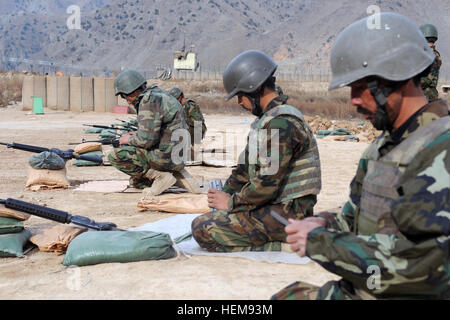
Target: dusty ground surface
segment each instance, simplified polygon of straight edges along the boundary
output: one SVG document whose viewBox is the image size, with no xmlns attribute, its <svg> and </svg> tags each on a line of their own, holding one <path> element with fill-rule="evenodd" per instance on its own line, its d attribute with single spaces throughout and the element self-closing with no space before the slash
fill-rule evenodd
<svg viewBox="0 0 450 320">
<path fill-rule="evenodd" d="M 43 253 L 34 248 L 24 259 L 12 258 L 0 258 L 0 299 L 268 299 L 279 290 L 295 281 L 303 281 L 320 286 L 331 279 L 339 279 L 313 262 L 303 265 L 257 262 L 239 258 L 207 257 L 203 256 L 181 257 L 175 259 L 121 264 L 103 264 L 84 267 L 77 270 L 68 269 L 61 264 L 63 257 L 52 253 Z M 171 214 L 148 212 L 138 213 L 136 207 L 140 194 L 112 194 L 75 192 L 75 187 L 82 183 L 94 180 L 127 179 L 127 176 L 112 167 L 77 167 L 67 164 L 67 176 L 72 186 L 65 190 L 33 192 L 25 188 L 29 153 L 0 146 L 0 198 L 16 198 L 66 211 L 72 214 L 88 216 L 98 221 L 111 221 L 123 228 L 130 228 L 171 216 Z M 78 141 L 82 138 L 96 139 L 96 135 L 83 134 L 83 123 L 112 124 L 117 118 L 128 119 L 127 115 L 89 113 L 79 114 L 46 110 L 44 115 L 33 115 L 16 107 L 0 108 L 0 142 L 13 142 L 68 149 L 68 143 Z M 323 180 L 323 187 L 315 212 L 342 206 L 348 196 L 348 186 L 355 172 L 359 157 L 366 147 L 366 143 L 328 141 L 319 140 Z M 239 137 L 245 137 L 234 143 L 241 150 L 253 116 L 246 114 L 241 116 L 205 115 L 208 128 L 208 140 L 223 133 L 226 129 L 237 132 Z M 195 177 L 208 179 L 217 178 L 226 179 L 233 169 L 196 166 L 187 168 Z M 32 216 L 24 225 L 35 234 L 55 225 L 53 222 Z M 74 276 L 81 280 L 79 289 L 73 285 Z"/>
</svg>

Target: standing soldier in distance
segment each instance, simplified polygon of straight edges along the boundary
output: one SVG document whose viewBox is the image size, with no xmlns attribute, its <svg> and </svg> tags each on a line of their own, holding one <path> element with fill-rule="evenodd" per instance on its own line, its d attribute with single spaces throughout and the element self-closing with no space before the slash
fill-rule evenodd
<svg viewBox="0 0 450 320">
<path fill-rule="evenodd" d="M 210 207 L 219 210 L 214 212 L 205 214 L 195 219 L 192 224 L 192 235 L 202 248 L 215 252 L 281 250 L 280 242 L 284 241 L 286 237 L 283 225 L 271 215 L 271 210 L 286 218 L 300 219 L 313 215 L 313 208 L 317 201 L 317 195 L 321 188 L 321 173 L 319 155 L 316 141 L 312 131 L 299 110 L 283 103 L 276 90 L 274 73 L 277 67 L 274 61 L 261 51 L 251 50 L 242 53 L 233 59 L 226 68 L 223 77 L 224 86 L 228 94 L 228 100 L 237 95 L 239 105 L 248 110 L 258 117 L 252 125 L 246 148 L 239 158 L 238 166 L 233 171 L 223 187 L 223 192 L 212 189 L 208 191 L 208 202 Z M 259 134 L 262 144 L 251 138 Z"/>
<path fill-rule="evenodd" d="M 429 102 L 431 102 L 438 99 L 438 92 L 437 88 L 439 79 L 439 74 L 440 68 L 442 64 L 440 53 L 436 50 L 435 43 L 438 39 L 438 30 L 434 25 L 430 24 L 425 24 L 420 27 L 420 29 L 427 40 L 429 46 L 432 48 L 435 55 L 435 59 L 432 65 L 431 65 L 429 73 L 425 76 L 421 78 L 421 86 L 423 91 Z"/>
<path fill-rule="evenodd" d="M 179 87 L 174 87 L 168 92 L 175 98 L 176 98 L 183 107 L 184 108 L 186 120 L 191 139 L 191 160 L 194 161 L 194 144 L 200 144 L 206 133 L 207 129 L 204 118 L 199 105 L 195 100 L 185 97 L 183 92 Z M 195 126 L 196 122 L 199 126 L 201 122 L 201 138 L 199 142 L 195 138 Z"/>
<path fill-rule="evenodd" d="M 450 297 L 450 266 L 449 262 L 450 242 L 450 120 L 446 103 L 441 100 L 428 103 L 420 87 L 420 78 L 434 59 L 434 55 L 415 23 L 402 15 L 391 13 L 380 13 L 381 24 L 390 28 L 372 29 L 367 28 L 367 19 L 362 19 L 345 28 L 337 37 L 331 52 L 331 65 L 333 77 L 329 90 L 351 86 L 351 102 L 375 127 L 383 132 L 362 155 L 356 174 L 350 185 L 350 197 L 340 213 L 321 212 L 315 217 L 299 221 L 291 220 L 286 230 L 291 248 L 301 256 L 308 256 L 329 271 L 343 277 L 338 281 L 330 281 L 320 288 L 300 282 L 292 284 L 275 295 L 273 299 L 445 299 Z"/>
<path fill-rule="evenodd" d="M 146 88 L 146 80 L 139 72 L 132 70 L 124 70 L 114 80 L 115 94 L 119 95 L 137 110 L 138 128 L 137 132 L 122 135 L 120 139 L 120 146 L 107 156 L 113 166 L 130 176 L 130 185 L 136 188 L 144 189 L 144 196 L 157 196 L 175 184 L 195 193 L 199 191 L 196 183 L 184 168 L 184 161 L 174 161 L 172 153 L 183 141 L 172 141 L 172 136 L 175 131 L 181 129 L 187 130 L 184 111 L 176 99 L 155 85 Z"/>
</svg>

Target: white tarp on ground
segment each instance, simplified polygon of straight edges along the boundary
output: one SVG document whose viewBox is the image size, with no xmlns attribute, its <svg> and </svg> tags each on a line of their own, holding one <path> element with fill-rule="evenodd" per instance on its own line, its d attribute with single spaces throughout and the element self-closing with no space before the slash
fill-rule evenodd
<svg viewBox="0 0 450 320">
<path fill-rule="evenodd" d="M 260 261 L 275 263 L 279 262 L 291 264 L 305 264 L 309 262 L 310 258 L 300 258 L 296 253 L 282 252 L 244 252 L 222 253 L 212 253 L 200 248 L 196 241 L 192 238 L 191 238 L 178 244 L 178 248 L 182 250 L 185 254 L 194 255 L 204 255 L 230 257 L 237 257 Z M 191 223 L 195 217 L 199 216 L 199 214 L 181 214 L 176 216 L 164 219 L 135 228 L 129 229 L 129 231 L 146 231 L 163 232 L 169 234 L 173 240 L 188 233 L 191 231 Z"/>
</svg>

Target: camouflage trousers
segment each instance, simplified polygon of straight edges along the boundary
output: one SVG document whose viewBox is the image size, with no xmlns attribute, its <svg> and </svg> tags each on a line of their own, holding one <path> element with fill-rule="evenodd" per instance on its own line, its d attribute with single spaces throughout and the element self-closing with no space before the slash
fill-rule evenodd
<svg viewBox="0 0 450 320">
<path fill-rule="evenodd" d="M 160 171 L 167 171 L 171 172 L 175 171 L 179 171 L 184 168 L 184 164 L 177 165 L 173 163 L 168 155 L 157 149 L 148 150 L 131 146 L 123 146 L 125 147 L 115 148 L 108 156 L 108 160 L 114 167 L 130 176 L 130 186 L 141 189 L 152 186 L 152 182 L 148 179 L 144 177 L 148 170 L 152 169 Z"/>
<path fill-rule="evenodd" d="M 323 287 L 319 287 L 300 282 L 296 282 L 283 289 L 270 298 L 272 300 L 370 300 L 375 299 L 373 296 L 362 290 L 355 290 L 351 284 L 344 280 L 337 281 L 329 281 Z"/>
<path fill-rule="evenodd" d="M 251 211 L 243 212 L 229 213 L 224 210 L 219 210 L 215 212 L 210 212 L 196 218 L 192 223 L 192 233 L 194 238 L 201 247 L 211 252 L 231 252 L 254 251 L 281 251 L 281 245 L 285 240 L 287 235 L 284 230 L 285 226 L 271 216 L 269 211 L 273 210 L 287 219 L 289 218 L 300 219 L 312 215 L 315 202 L 308 206 L 308 202 L 303 202 L 303 207 L 299 208 L 298 204 L 295 200 L 284 204 L 272 204 Z"/>
</svg>

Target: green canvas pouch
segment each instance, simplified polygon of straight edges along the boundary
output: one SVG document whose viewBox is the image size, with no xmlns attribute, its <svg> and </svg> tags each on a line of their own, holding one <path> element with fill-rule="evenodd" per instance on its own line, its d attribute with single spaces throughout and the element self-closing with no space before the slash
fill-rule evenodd
<svg viewBox="0 0 450 320">
<path fill-rule="evenodd" d="M 11 218 L 0 217 L 0 234 L 4 234 L 17 233 L 22 231 L 24 226 L 22 222 L 18 220 Z"/>
<path fill-rule="evenodd" d="M 31 232 L 27 229 L 24 229 L 22 232 L 18 233 L 0 235 L 0 257 L 24 257 L 23 252 L 23 247 L 28 241 L 31 236 Z"/>
<path fill-rule="evenodd" d="M 93 231 L 83 233 L 74 239 L 69 245 L 63 263 L 66 266 L 84 266 L 105 263 L 121 263 L 152 260 L 169 259 L 174 257 L 178 254 L 173 247 L 171 238 L 168 234 L 149 231 L 136 232 L 130 231 Z"/>
</svg>

